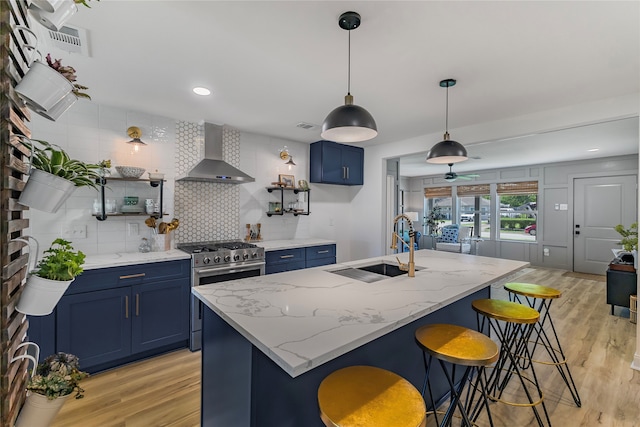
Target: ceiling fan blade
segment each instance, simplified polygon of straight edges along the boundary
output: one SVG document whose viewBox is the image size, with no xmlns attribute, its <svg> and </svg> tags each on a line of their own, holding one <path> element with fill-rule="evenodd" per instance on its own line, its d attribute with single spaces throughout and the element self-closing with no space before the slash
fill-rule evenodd
<svg viewBox="0 0 640 427">
<path fill-rule="evenodd" d="M 471 180 L 474 178 L 467 175 L 458 175 L 457 178 L 464 180 Z"/>
</svg>

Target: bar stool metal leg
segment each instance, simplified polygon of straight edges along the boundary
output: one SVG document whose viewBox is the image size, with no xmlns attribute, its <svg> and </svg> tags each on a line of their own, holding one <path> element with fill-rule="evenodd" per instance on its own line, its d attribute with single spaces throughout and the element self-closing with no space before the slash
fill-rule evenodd
<svg viewBox="0 0 640 427">
<path fill-rule="evenodd" d="M 490 424 L 493 427 L 487 395 L 486 377 L 484 368 L 498 360 L 498 347 L 491 339 L 479 332 L 456 325 L 437 324 L 424 326 L 415 331 L 416 341 L 423 351 L 423 358 L 425 366 L 425 379 L 422 391 L 423 396 L 428 389 L 431 408 L 435 416 L 436 423 L 440 426 L 451 426 L 455 411 L 459 410 L 462 426 L 475 426 L 475 421 L 485 407 Z M 436 404 L 432 391 L 430 378 L 434 358 L 437 359 L 449 386 L 449 405 L 442 420 L 438 420 Z M 461 378 L 456 377 L 456 366 L 464 367 L 464 372 Z M 463 400 L 464 390 L 468 384 L 466 396 Z M 480 398 L 475 397 L 479 391 Z"/>
<path fill-rule="evenodd" d="M 530 406 L 539 426 L 552 426 L 538 378 L 532 363 L 525 370 L 520 362 L 522 358 L 532 358 L 527 345 L 539 317 L 539 312 L 529 307 L 509 301 L 483 299 L 472 302 L 472 307 L 477 312 L 478 326 L 483 327 L 486 321 L 501 343 L 500 355 L 497 363 L 488 380 L 488 386 L 491 399 L 514 406 Z M 507 401 L 502 398 L 504 392 L 510 381 L 515 375 L 518 379 L 528 403 L 519 403 Z M 538 410 L 537 406 L 541 404 L 544 414 L 544 420 Z M 530 383 L 535 387 L 535 397 L 530 389 Z"/>
<path fill-rule="evenodd" d="M 541 360 L 531 359 L 531 362 L 555 366 L 568 389 L 574 401 L 578 407 L 581 407 L 581 399 L 573 378 L 550 312 L 550 308 L 553 301 L 561 296 L 561 292 L 555 289 L 539 285 L 523 283 L 507 283 L 504 287 L 509 293 L 510 300 L 516 302 L 527 305 L 540 313 L 540 320 L 535 326 L 534 335 L 534 339 L 531 343 L 530 353 L 534 355 L 538 345 L 544 347 L 551 361 L 550 362 Z"/>
</svg>

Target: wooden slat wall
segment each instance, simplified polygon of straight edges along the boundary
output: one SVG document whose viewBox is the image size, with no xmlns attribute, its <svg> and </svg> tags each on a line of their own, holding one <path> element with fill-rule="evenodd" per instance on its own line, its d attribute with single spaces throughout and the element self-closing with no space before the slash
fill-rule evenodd
<svg viewBox="0 0 640 427">
<path fill-rule="evenodd" d="M 17 202 L 20 192 L 24 187 L 24 173 L 28 170 L 23 159 L 30 153 L 22 146 L 17 144 L 18 136 L 31 136 L 27 123 L 30 119 L 30 114 L 13 89 L 28 69 L 27 64 L 31 52 L 22 51 L 22 45 L 34 42 L 18 31 L 12 33 L 10 29 L 17 25 L 27 26 L 27 0 L 1 0 L 0 5 L 0 60 L 2 64 L 0 75 L 0 253 L 1 268 L 0 309 L 0 426 L 12 426 L 25 399 L 25 387 L 28 365 L 26 361 L 10 363 L 11 358 L 16 355 L 18 345 L 22 343 L 27 333 L 28 325 L 25 316 L 14 309 L 22 289 L 27 270 L 28 255 L 22 253 L 23 243 L 10 241 L 23 235 L 23 230 L 29 226 L 29 221 L 25 217 L 26 208 Z"/>
</svg>

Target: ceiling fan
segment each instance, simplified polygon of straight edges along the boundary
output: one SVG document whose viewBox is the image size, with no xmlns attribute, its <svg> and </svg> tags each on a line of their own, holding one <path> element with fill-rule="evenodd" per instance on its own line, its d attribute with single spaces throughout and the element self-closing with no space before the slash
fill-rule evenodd
<svg viewBox="0 0 640 427">
<path fill-rule="evenodd" d="M 477 174 L 466 174 L 460 175 L 452 171 L 452 169 L 453 163 L 449 163 L 448 165 L 450 169 L 449 172 L 445 173 L 444 178 L 445 181 L 450 182 L 456 181 L 457 179 L 470 180 L 474 178 L 480 176 Z"/>
</svg>

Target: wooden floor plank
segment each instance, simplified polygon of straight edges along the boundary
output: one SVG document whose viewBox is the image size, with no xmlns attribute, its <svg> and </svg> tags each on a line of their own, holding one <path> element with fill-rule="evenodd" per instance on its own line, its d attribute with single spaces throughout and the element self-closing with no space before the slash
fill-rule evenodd
<svg viewBox="0 0 640 427">
<path fill-rule="evenodd" d="M 610 315 L 610 308 L 606 303 L 605 292 L 606 284 L 597 277 L 568 275 L 562 270 L 529 268 L 516 281 L 540 284 L 562 290 L 563 296 L 552 303 L 552 314 L 582 400 L 582 408 L 576 406 L 554 366 L 537 366 L 552 424 L 557 427 L 634 427 L 640 424 L 640 372 L 629 369 L 635 350 L 635 325 L 630 323 L 628 318 Z M 82 382 L 86 392 L 86 398 L 67 402 L 51 427 L 194 427 L 199 426 L 200 390 L 200 353 L 192 353 L 187 350 L 181 350 L 95 375 Z M 491 406 L 495 426 L 524 427 L 537 425 L 530 409 L 512 407 L 494 402 Z M 500 285 L 491 290 L 494 298 L 506 298 L 506 294 Z M 488 425 L 486 418 L 480 418 L 478 425 Z M 435 424 L 431 417 L 429 427 Z"/>
</svg>

